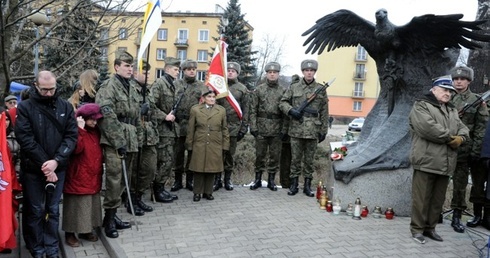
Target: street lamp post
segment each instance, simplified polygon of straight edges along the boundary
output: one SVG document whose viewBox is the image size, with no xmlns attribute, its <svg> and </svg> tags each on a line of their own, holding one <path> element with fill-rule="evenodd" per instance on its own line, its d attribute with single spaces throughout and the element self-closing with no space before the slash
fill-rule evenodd
<svg viewBox="0 0 490 258">
<path fill-rule="evenodd" d="M 36 26 L 35 30 L 36 36 L 36 41 L 39 41 L 40 36 L 39 33 L 39 27 L 48 23 L 48 18 L 44 13 L 38 12 L 34 12 L 29 18 L 29 20 L 33 22 Z M 37 76 L 39 67 L 39 44 L 40 43 L 36 42 L 34 50 L 35 57 L 34 70 L 34 76 Z"/>
</svg>

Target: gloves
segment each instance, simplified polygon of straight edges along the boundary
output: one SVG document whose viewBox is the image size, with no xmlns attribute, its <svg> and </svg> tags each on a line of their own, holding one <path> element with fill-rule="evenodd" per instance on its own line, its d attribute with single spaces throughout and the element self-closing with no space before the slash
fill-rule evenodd
<svg viewBox="0 0 490 258">
<path fill-rule="evenodd" d="M 297 120 L 300 120 L 301 119 L 303 115 L 298 110 L 294 108 L 293 108 L 289 110 L 288 114 L 293 118 Z"/>
<path fill-rule="evenodd" d="M 122 148 L 118 148 L 117 151 L 118 155 L 123 156 L 121 157 L 125 157 L 127 152 L 126 149 L 126 147 L 120 147 Z"/>
<path fill-rule="evenodd" d="M 463 142 L 463 137 L 461 136 L 451 136 L 451 140 L 452 139 L 449 143 L 446 143 L 453 149 L 457 149 Z"/>
<path fill-rule="evenodd" d="M 242 132 L 238 132 L 237 138 L 237 142 L 238 142 L 244 138 L 245 134 Z"/>
<path fill-rule="evenodd" d="M 320 143 L 324 141 L 326 137 L 326 134 L 318 133 L 318 143 Z"/>
<path fill-rule="evenodd" d="M 254 136 L 255 139 L 258 135 L 258 131 L 253 131 L 249 132 Z"/>
<path fill-rule="evenodd" d="M 281 141 L 287 141 L 289 139 L 289 135 L 286 133 L 280 133 L 280 137 Z"/>
<path fill-rule="evenodd" d="M 144 103 L 141 105 L 140 114 L 143 116 L 147 115 L 149 111 L 149 105 L 148 103 Z"/>
</svg>

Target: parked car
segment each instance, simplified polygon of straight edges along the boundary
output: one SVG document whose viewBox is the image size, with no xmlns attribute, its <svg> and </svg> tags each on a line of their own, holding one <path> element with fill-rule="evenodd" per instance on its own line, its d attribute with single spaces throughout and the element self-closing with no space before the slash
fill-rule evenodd
<svg viewBox="0 0 490 258">
<path fill-rule="evenodd" d="M 357 131 L 361 131 L 365 119 L 363 118 L 355 118 L 352 122 L 348 124 L 348 129 L 349 131 L 353 130 Z"/>
</svg>

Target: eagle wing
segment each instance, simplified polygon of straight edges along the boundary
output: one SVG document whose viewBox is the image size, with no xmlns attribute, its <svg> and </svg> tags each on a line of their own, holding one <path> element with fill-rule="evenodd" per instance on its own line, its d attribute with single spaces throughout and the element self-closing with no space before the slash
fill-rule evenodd
<svg viewBox="0 0 490 258">
<path fill-rule="evenodd" d="M 373 39 L 374 36 L 375 24 L 362 18 L 356 14 L 348 10 L 342 9 L 327 15 L 316 21 L 316 24 L 302 34 L 303 37 L 309 35 L 303 46 L 309 45 L 306 51 L 306 53 L 314 54 L 317 50 L 320 55 L 328 45 L 327 51 L 331 51 L 340 47 L 347 47 L 361 45 L 366 49 L 368 53 L 372 54 L 371 52 L 376 51 L 378 47 Z"/>
<path fill-rule="evenodd" d="M 396 32 L 401 42 L 401 51 L 416 51 L 422 49 L 433 51 L 441 51 L 447 48 L 461 48 L 461 46 L 471 49 L 482 47 L 474 41 L 490 41 L 490 35 L 487 35 L 475 32 L 481 30 L 480 25 L 487 21 L 476 21 L 468 22 L 459 20 L 463 17 L 463 14 L 437 15 L 429 14 L 421 16 L 415 17 L 407 24 L 396 28 Z"/>
</svg>

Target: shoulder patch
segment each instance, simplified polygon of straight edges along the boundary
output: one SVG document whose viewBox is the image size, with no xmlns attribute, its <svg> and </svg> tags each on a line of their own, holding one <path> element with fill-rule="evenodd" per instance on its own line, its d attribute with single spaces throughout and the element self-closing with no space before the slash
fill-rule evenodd
<svg viewBox="0 0 490 258">
<path fill-rule="evenodd" d="M 108 106 L 104 106 L 101 108 L 101 112 L 104 116 L 108 114 L 112 113 L 112 109 Z"/>
</svg>

